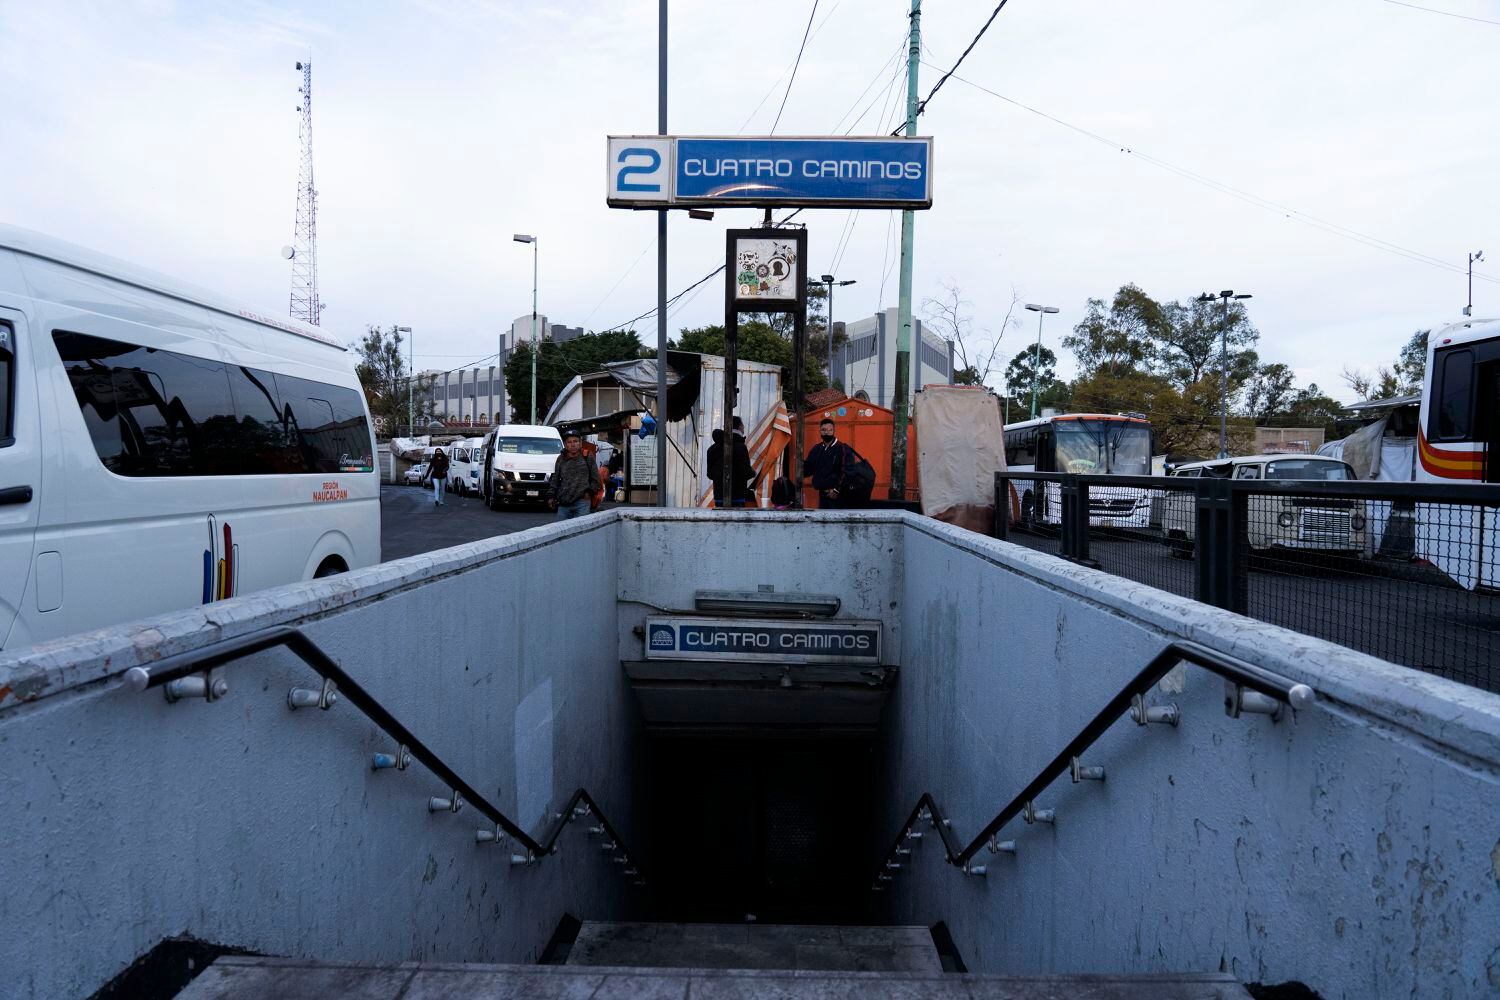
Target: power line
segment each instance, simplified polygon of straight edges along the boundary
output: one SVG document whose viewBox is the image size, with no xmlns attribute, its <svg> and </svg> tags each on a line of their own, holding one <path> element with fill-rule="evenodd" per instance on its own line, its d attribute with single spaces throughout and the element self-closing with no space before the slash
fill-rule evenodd
<svg viewBox="0 0 1500 1000">
<path fill-rule="evenodd" d="M 819 0 L 813 0 L 812 6 L 804 33 L 781 104 L 769 134 L 774 135 L 794 83 L 797 71 L 811 31 Z"/>
<path fill-rule="evenodd" d="M 1385 2 L 1415 10 L 1476 22 L 1500 26 L 1500 20 L 1495 20 L 1472 16 L 1418 5 L 1398 0 L 1382 0 Z"/>
<path fill-rule="evenodd" d="M 1130 147 L 999 93 L 965 78 L 953 75 L 954 79 L 1001 100 L 1152 165 L 1260 208 L 1278 213 L 1285 217 L 1331 234 L 1420 263 L 1458 273 L 1468 273 L 1464 266 L 1405 247 L 1303 212 L 1297 209 L 1240 189 Z M 1500 279 L 1475 272 L 1475 277 L 1500 284 Z"/>
<path fill-rule="evenodd" d="M 750 122 L 764 105 L 790 71 L 790 67 L 778 76 L 740 127 L 738 131 L 742 135 Z M 816 38 L 839 8 L 843 0 L 838 0 L 812 32 L 812 38 Z"/>
<path fill-rule="evenodd" d="M 860 104 L 868 92 L 885 76 L 893 61 L 898 62 L 900 54 L 906 46 L 906 40 L 904 36 L 902 40 L 859 94 L 840 118 L 831 131 L 838 132 L 848 118 Z M 843 134 L 850 134 L 853 129 L 852 125 L 850 131 Z"/>
<path fill-rule="evenodd" d="M 918 102 L 914 118 L 918 117 L 925 112 L 926 106 L 949 78 L 953 77 L 959 67 L 985 34 L 1000 12 L 1007 4 L 1008 0 L 1000 0 L 984 24 L 963 51 L 953 66 L 944 73 L 928 93 L 926 97 Z M 903 129 L 898 129 L 894 134 L 898 134 Z"/>
</svg>

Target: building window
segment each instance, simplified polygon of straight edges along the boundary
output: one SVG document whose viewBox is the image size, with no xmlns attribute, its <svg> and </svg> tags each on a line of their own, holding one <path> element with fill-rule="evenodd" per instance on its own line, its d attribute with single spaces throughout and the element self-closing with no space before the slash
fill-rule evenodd
<svg viewBox="0 0 1500 1000">
<path fill-rule="evenodd" d="M 847 357 L 850 364 L 865 360 L 875 355 L 877 347 L 876 337 L 873 333 L 857 340 L 850 341 L 847 346 L 848 353 Z"/>
</svg>

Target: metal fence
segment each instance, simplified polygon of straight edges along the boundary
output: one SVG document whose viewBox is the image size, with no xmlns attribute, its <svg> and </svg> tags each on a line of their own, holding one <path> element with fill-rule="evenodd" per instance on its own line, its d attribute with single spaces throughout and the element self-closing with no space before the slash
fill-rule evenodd
<svg viewBox="0 0 1500 1000">
<path fill-rule="evenodd" d="M 1170 477 L 1093 476 L 1013 472 L 996 475 L 996 537 L 1490 691 L 1500 693 L 1500 486 Z"/>
</svg>

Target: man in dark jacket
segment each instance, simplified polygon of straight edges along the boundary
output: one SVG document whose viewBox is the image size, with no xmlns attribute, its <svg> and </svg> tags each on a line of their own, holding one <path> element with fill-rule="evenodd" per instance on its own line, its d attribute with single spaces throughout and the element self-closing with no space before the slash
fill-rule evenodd
<svg viewBox="0 0 1500 1000">
<path fill-rule="evenodd" d="M 591 510 L 591 498 L 599 489 L 598 471 L 591 459 L 582 453 L 582 438 L 576 430 L 569 430 L 564 435 L 564 450 L 558 456 L 549 484 L 548 506 L 556 512 L 556 520 L 566 520 L 587 515 Z"/>
<path fill-rule="evenodd" d="M 744 439 L 742 422 L 735 417 L 735 431 L 733 438 L 731 454 L 732 466 L 732 506 L 745 507 L 752 497 L 751 483 L 755 475 Z M 725 507 L 722 479 L 724 438 L 722 429 L 716 428 L 712 434 L 712 443 L 708 449 L 705 457 L 708 478 L 712 481 L 715 506 L 719 508 Z"/>
<path fill-rule="evenodd" d="M 844 506 L 840 500 L 840 489 L 843 483 L 848 456 L 848 447 L 837 440 L 834 421 L 825 418 L 819 424 L 820 442 L 811 449 L 804 463 L 803 470 L 803 481 L 811 480 L 811 485 L 819 491 L 819 509 L 836 509 Z"/>
</svg>

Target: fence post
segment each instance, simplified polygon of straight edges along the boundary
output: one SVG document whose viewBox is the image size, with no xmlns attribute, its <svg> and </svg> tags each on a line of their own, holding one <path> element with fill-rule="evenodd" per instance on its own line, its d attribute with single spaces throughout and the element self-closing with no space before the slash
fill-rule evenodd
<svg viewBox="0 0 1500 1000">
<path fill-rule="evenodd" d="M 1072 560 L 1075 554 L 1075 514 L 1077 487 L 1077 477 L 1073 475 L 1063 475 L 1059 481 L 1060 503 L 1059 529 L 1060 535 L 1059 554 L 1062 558 Z"/>
<path fill-rule="evenodd" d="M 1075 476 L 1074 533 L 1073 557 L 1077 562 L 1096 568 L 1100 565 L 1090 558 L 1090 516 L 1089 485 L 1087 479 L 1081 476 Z"/>
<path fill-rule="evenodd" d="M 1224 553 L 1226 586 L 1224 608 L 1242 614 L 1248 614 L 1248 572 L 1251 552 L 1249 544 L 1249 502 L 1253 482 L 1247 481 L 1239 484 L 1226 480 L 1227 496 L 1225 531 L 1226 536 Z"/>
<path fill-rule="evenodd" d="M 1230 480 L 1217 478 L 1201 478 L 1196 483 L 1196 536 L 1197 596 L 1200 601 L 1230 610 L 1243 611 L 1245 604 L 1245 583 L 1244 568 L 1237 549 L 1247 530 L 1248 496 L 1244 491 L 1234 491 Z"/>
<path fill-rule="evenodd" d="M 996 472 L 995 477 L 995 508 L 993 536 L 1000 540 L 1008 540 L 1008 531 L 1011 509 L 1009 497 L 1009 479 L 1001 472 Z"/>
</svg>

